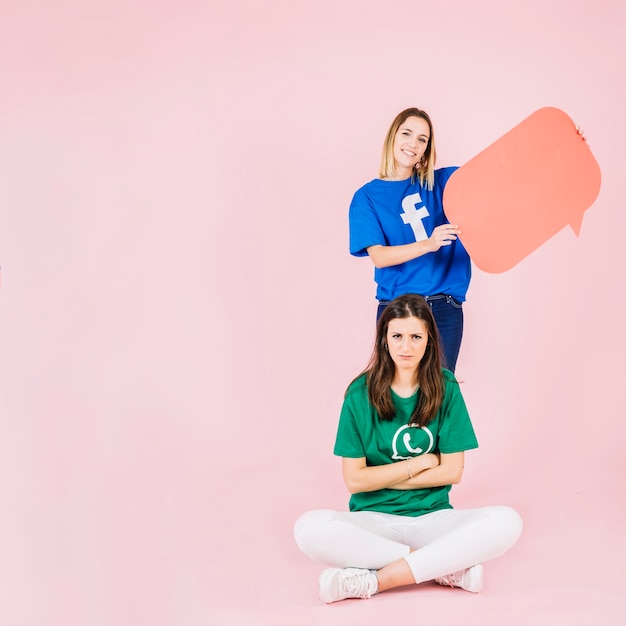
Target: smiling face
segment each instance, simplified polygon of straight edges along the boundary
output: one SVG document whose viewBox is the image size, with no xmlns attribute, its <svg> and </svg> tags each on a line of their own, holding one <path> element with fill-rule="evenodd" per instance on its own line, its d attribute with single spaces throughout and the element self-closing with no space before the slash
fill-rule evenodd
<svg viewBox="0 0 626 626">
<path fill-rule="evenodd" d="M 426 120 L 419 117 L 412 116 L 407 118 L 405 122 L 400 125 L 395 135 L 393 148 L 393 152 L 395 164 L 395 178 L 402 180 L 410 177 L 414 170 L 415 166 L 419 163 L 427 148 L 430 137 L 430 133 L 429 126 Z"/>
<path fill-rule="evenodd" d="M 389 354 L 394 363 L 397 370 L 413 371 L 417 372 L 420 363 L 427 349 L 429 336 L 426 325 L 422 320 L 413 316 L 403 318 L 398 318 L 390 320 L 388 325 L 386 339 Z"/>
</svg>

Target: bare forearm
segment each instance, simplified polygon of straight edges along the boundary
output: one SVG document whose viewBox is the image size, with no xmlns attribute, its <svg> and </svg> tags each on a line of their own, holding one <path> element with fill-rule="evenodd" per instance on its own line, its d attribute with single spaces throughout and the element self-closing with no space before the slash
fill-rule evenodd
<svg viewBox="0 0 626 626">
<path fill-rule="evenodd" d="M 448 469 L 440 466 L 423 471 L 409 479 L 405 480 L 390 487 L 390 488 L 400 490 L 408 490 L 443 486 L 459 483 L 461 478 L 456 472 L 452 472 Z"/>
<path fill-rule="evenodd" d="M 444 455 L 441 455 L 439 464 L 414 475 L 413 477 L 391 486 L 392 489 L 404 490 L 437 487 L 454 484 L 458 484 L 461 480 L 463 474 L 464 464 L 464 452 Z"/>
<path fill-rule="evenodd" d="M 401 245 L 387 246 L 378 245 L 369 247 L 367 250 L 372 261 L 377 268 L 383 268 L 401 264 L 424 255 L 432 251 L 428 240 L 424 240 L 413 243 Z"/>
<path fill-rule="evenodd" d="M 457 238 L 460 233 L 460 231 L 456 225 L 444 224 L 435 228 L 431 236 L 426 239 L 407 244 L 386 246 L 380 245 L 374 245 L 367 248 L 368 254 L 377 268 L 382 268 L 401 264 L 429 253 L 438 251 L 441 247 L 451 245 Z"/>
<path fill-rule="evenodd" d="M 367 466 L 364 459 L 343 459 L 343 466 L 344 480 L 351 493 L 357 493 L 374 491 L 386 488 L 390 488 L 405 481 L 411 476 L 415 477 L 420 473 L 434 466 L 439 462 L 437 456 L 432 454 L 426 455 L 379 466 Z"/>
</svg>

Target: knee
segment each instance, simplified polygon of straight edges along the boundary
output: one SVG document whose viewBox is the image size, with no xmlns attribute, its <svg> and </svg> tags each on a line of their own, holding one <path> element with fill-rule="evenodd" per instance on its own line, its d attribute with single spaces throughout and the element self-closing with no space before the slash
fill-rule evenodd
<svg viewBox="0 0 626 626">
<path fill-rule="evenodd" d="M 496 506 L 492 508 L 491 516 L 492 522 L 492 533 L 499 538 L 503 548 L 507 549 L 513 546 L 519 538 L 523 529 L 523 522 L 521 517 L 515 509 L 507 506 Z"/>
<path fill-rule="evenodd" d="M 294 534 L 295 540 L 298 546 L 303 553 L 310 555 L 313 547 L 317 545 L 319 539 L 320 531 L 324 525 L 333 520 L 333 511 L 329 510 L 313 510 L 302 514 L 296 521 L 294 525 Z"/>
</svg>

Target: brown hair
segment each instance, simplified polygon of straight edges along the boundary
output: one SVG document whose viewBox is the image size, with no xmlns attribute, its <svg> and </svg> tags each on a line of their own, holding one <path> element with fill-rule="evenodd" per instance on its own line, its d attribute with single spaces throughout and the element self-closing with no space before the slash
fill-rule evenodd
<svg viewBox="0 0 626 626">
<path fill-rule="evenodd" d="M 423 297 L 415 294 L 407 294 L 394 299 L 384 310 L 377 324 L 375 345 L 368 366 L 365 370 L 369 400 L 383 421 L 393 419 L 396 412 L 391 393 L 391 386 L 395 372 L 395 365 L 386 347 L 389 322 L 394 319 L 415 317 L 423 321 L 429 334 L 426 350 L 418 367 L 417 380 L 419 387 L 418 401 L 410 420 L 410 424 L 423 427 L 435 417 L 443 401 L 445 387 L 439 334 L 429 305 Z"/>
</svg>

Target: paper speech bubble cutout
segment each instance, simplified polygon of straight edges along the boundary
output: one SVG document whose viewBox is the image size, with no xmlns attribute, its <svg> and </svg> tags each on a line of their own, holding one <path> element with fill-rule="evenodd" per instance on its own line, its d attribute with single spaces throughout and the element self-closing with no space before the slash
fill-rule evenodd
<svg viewBox="0 0 626 626">
<path fill-rule="evenodd" d="M 498 273 L 511 269 L 568 224 L 579 235 L 585 210 L 594 202 L 600 190 L 601 176 L 600 169 L 587 144 L 578 133 L 572 119 L 560 109 L 547 107 L 536 111 L 453 173 L 446 185 L 443 197 L 444 209 L 450 223 L 458 225 L 461 231 L 460 238 L 476 266 L 487 272 Z"/>
</svg>

